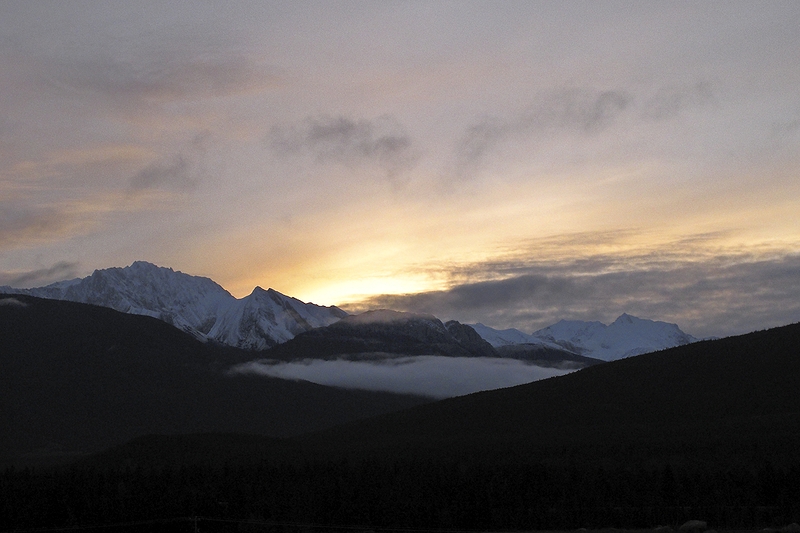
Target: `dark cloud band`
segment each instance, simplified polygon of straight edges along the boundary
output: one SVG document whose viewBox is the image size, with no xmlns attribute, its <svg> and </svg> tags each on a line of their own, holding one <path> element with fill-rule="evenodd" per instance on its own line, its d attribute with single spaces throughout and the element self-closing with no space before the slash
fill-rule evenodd
<svg viewBox="0 0 800 533">
<path fill-rule="evenodd" d="M 780 257 L 757 260 L 743 257 L 722 257 L 699 261 L 662 261 L 655 259 L 650 263 L 626 267 L 624 258 L 599 257 L 570 264 L 557 263 L 517 266 L 515 275 L 493 280 L 458 284 L 449 289 L 415 294 L 377 296 L 346 309 L 389 307 L 395 309 L 430 313 L 445 319 L 456 319 L 463 322 L 481 322 L 500 328 L 515 327 L 528 333 L 564 318 L 607 321 L 624 312 L 643 317 L 678 323 L 684 330 L 696 336 L 720 336 L 743 333 L 757 329 L 782 325 L 800 320 L 800 255 L 785 255 Z"/>
</svg>

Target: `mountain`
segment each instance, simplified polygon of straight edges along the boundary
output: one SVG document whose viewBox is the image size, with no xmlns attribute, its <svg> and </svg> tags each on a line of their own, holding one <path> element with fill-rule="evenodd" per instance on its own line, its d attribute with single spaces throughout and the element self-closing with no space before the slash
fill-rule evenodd
<svg viewBox="0 0 800 533">
<path fill-rule="evenodd" d="M 265 357 L 284 360 L 309 359 L 333 359 L 345 356 L 366 357 L 377 354 L 382 357 L 388 354 L 401 355 L 440 355 L 458 357 L 498 357 L 497 352 L 470 327 L 454 321 L 443 323 L 434 316 L 388 310 L 375 310 L 356 315 L 350 315 L 328 326 L 314 329 L 300 334 L 285 343 L 276 346 L 264 353 Z"/>
<path fill-rule="evenodd" d="M 627 314 L 623 314 L 608 326 L 599 322 L 570 321 L 562 320 L 551 326 L 533 332 L 532 336 L 544 341 L 554 343 L 580 354 L 608 361 L 688 344 L 699 341 L 692 336 L 685 333 L 675 324 L 638 318 Z"/>
<path fill-rule="evenodd" d="M 227 373 L 232 364 L 248 361 L 254 352 L 202 342 L 156 318 L 123 313 L 105 307 L 22 295 L 0 295 L 0 464 L 49 462 L 97 451 L 143 435 L 218 432 L 238 432 L 284 437 L 430 401 L 426 398 L 387 393 L 346 390 L 304 382 Z"/>
<path fill-rule="evenodd" d="M 604 458 L 628 465 L 635 461 L 724 462 L 729 456 L 737 461 L 770 460 L 776 465 L 797 462 L 796 438 L 800 433 L 800 323 L 789 326 L 718 340 L 704 341 L 601 364 L 569 374 L 514 387 L 461 396 L 335 428 L 296 439 L 310 452 L 340 455 L 437 450 L 443 454 L 479 454 L 513 462 L 526 457 L 571 462 Z"/>
<path fill-rule="evenodd" d="M 543 347 L 558 349 L 564 348 L 554 343 L 542 340 L 532 335 L 526 334 L 517 329 L 513 328 L 501 330 L 495 329 L 480 323 L 470 325 L 482 338 L 496 348 L 504 346 L 509 346 L 521 344 L 537 344 Z"/>
<path fill-rule="evenodd" d="M 692 518 L 720 531 L 795 531 L 799 518 L 800 456 L 796 450 L 800 426 L 800 324 L 740 336 L 695 343 L 606 363 L 552 379 L 430 403 L 278 441 L 225 435 L 147 436 L 96 456 L 60 474 L 7 474 L 0 488 L 10 500 L 8 529 L 78 523 L 110 523 L 166 517 L 205 516 L 210 529 L 216 519 L 249 525 L 307 524 L 365 529 L 524 531 L 614 530 L 673 531 Z M 36 508 L 60 509 L 61 521 L 34 521 Z M 136 503 L 136 514 L 126 514 Z"/>
<path fill-rule="evenodd" d="M 0 286 L 0 293 L 17 293 L 46 298 L 92 304 L 111 308 L 122 312 L 158 318 L 202 340 L 211 340 L 230 346 L 253 350 L 261 350 L 290 339 L 301 332 L 330 324 L 346 316 L 345 312 L 335 307 L 325 307 L 302 302 L 271 289 L 265 290 L 257 286 L 249 296 L 238 300 L 216 283 L 208 278 L 193 276 L 138 260 L 128 267 L 97 270 L 89 277 L 55 283 L 42 288 L 22 289 Z"/>
<path fill-rule="evenodd" d="M 562 320 L 555 324 L 536 331 L 529 335 L 515 329 L 496 330 L 479 323 L 473 326 L 482 337 L 495 347 L 527 345 L 531 348 L 558 350 L 605 361 L 609 361 L 696 342 L 699 340 L 681 331 L 678 325 L 638 318 L 624 313 L 608 326 L 598 321 L 574 321 Z"/>
</svg>

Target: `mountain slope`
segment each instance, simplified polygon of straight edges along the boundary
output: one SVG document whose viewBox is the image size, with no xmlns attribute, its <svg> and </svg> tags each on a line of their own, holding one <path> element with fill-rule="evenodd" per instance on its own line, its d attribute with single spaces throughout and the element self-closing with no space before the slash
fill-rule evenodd
<svg viewBox="0 0 800 533">
<path fill-rule="evenodd" d="M 177 465 L 193 465 L 197 482 L 175 475 L 170 485 L 158 481 L 139 489 L 143 501 L 152 502 L 140 516 L 149 518 L 168 501 L 173 502 L 173 517 L 197 511 L 196 494 L 210 494 L 201 514 L 217 516 L 220 501 L 231 502 L 231 516 L 261 516 L 267 525 L 277 522 L 388 529 L 517 531 L 572 530 L 651 530 L 660 524 L 675 528 L 691 518 L 706 521 L 710 527 L 725 531 L 792 530 L 781 526 L 799 521 L 800 456 L 796 449 L 800 430 L 800 323 L 790 326 L 714 341 L 706 341 L 598 365 L 558 378 L 445 400 L 280 441 L 211 434 L 173 438 L 147 437 L 98 455 L 85 464 L 88 482 L 73 482 L 74 474 L 61 476 L 59 498 L 74 489 L 98 499 L 83 487 L 93 487 L 91 473 L 114 469 L 122 475 L 136 467 L 146 472 L 150 464 L 179 471 Z M 36 496 L 46 491 L 30 491 L 30 476 L 22 477 L 8 492 L 27 490 Z M 41 477 L 39 487 L 53 486 L 52 477 Z M 60 499 L 52 498 L 46 503 L 64 507 Z"/>
<path fill-rule="evenodd" d="M 250 352 L 203 343 L 161 321 L 148 317 L 121 313 L 104 307 L 18 295 L 0 295 L 0 463 L 45 461 L 96 451 L 148 433 L 240 432 L 279 436 L 293 435 L 355 419 L 423 403 L 428 399 L 394 394 L 337 389 L 309 383 L 261 377 L 225 374 L 230 365 L 253 356 Z"/>
<path fill-rule="evenodd" d="M 670 457 L 701 458 L 716 462 L 729 453 L 747 461 L 756 445 L 762 457 L 773 455 L 776 462 L 797 460 L 795 441 L 800 432 L 800 324 L 741 336 L 701 342 L 598 365 L 570 374 L 525 385 L 454 398 L 333 429 L 300 439 L 309 452 L 370 454 L 404 450 L 426 450 L 444 454 L 471 453 L 518 457 L 573 457 L 606 456 L 622 462 Z"/>
<path fill-rule="evenodd" d="M 128 267 L 97 270 L 87 278 L 56 283 L 42 288 L 26 289 L 0 288 L 0 293 L 21 293 L 39 297 L 99 305 L 127 313 L 150 316 L 163 320 L 202 340 L 212 340 L 226 345 L 259 351 L 292 338 L 298 333 L 330 324 L 346 316 L 345 312 L 335 307 L 325 307 L 305 303 L 270 289 L 266 291 L 257 286 L 248 297 L 237 299 L 216 283 L 208 278 L 193 276 L 138 260 Z"/>
</svg>

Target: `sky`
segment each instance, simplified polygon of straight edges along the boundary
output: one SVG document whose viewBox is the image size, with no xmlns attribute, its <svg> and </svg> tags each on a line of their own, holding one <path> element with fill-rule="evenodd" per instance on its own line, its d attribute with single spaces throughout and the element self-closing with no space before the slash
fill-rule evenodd
<svg viewBox="0 0 800 533">
<path fill-rule="evenodd" d="M 33 287 L 143 260 L 213 279 L 239 298 L 259 286 L 322 305 L 338 305 L 351 312 L 383 307 L 431 313 L 440 318 L 531 332 L 562 319 L 613 321 L 621 313 L 676 323 L 692 336 L 727 335 L 800 322 L 800 2 L 392 1 L 291 1 L 219 2 L 0 2 L 0 286 Z"/>
</svg>

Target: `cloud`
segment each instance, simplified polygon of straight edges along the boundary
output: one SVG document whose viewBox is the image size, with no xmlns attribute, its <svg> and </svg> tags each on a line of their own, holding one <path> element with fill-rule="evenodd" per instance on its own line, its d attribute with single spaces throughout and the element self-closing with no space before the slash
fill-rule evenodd
<svg viewBox="0 0 800 533">
<path fill-rule="evenodd" d="M 11 205 L 11 202 L 1 202 L 0 207 L 0 247 L 7 247 L 56 240 L 73 231 L 81 223 L 71 215 L 60 209 L 47 207 L 23 206 Z"/>
<path fill-rule="evenodd" d="M 270 146 L 280 154 L 310 154 L 319 164 L 332 162 L 350 165 L 365 163 L 374 163 L 384 170 L 388 177 L 394 178 L 413 167 L 418 158 L 410 136 L 395 118 L 385 115 L 371 120 L 350 118 L 345 116 L 335 116 L 324 115 L 315 117 L 308 117 L 300 124 L 273 127 L 267 139 Z"/>
<path fill-rule="evenodd" d="M 149 164 L 130 178 L 129 184 L 131 189 L 135 191 L 157 188 L 167 188 L 180 191 L 188 191 L 196 189 L 200 182 L 204 173 L 202 161 L 205 154 L 210 135 L 207 131 L 194 136 L 187 148 L 175 155 Z"/>
<path fill-rule="evenodd" d="M 444 398 L 517 385 L 564 374 L 571 371 L 534 366 L 518 360 L 494 358 L 461 358 L 438 356 L 414 356 L 382 359 L 373 361 L 329 360 L 305 360 L 293 362 L 280 362 L 267 360 L 245 363 L 231 369 L 231 373 L 257 374 L 287 379 L 311 381 L 319 384 L 354 389 L 361 389 L 421 395 L 437 398 Z"/>
<path fill-rule="evenodd" d="M 500 143 L 511 140 L 527 139 L 541 135 L 550 135 L 555 131 L 586 135 L 594 134 L 607 128 L 624 112 L 629 108 L 634 99 L 628 92 L 620 89 L 608 90 L 596 90 L 571 88 L 540 95 L 534 103 L 511 119 L 503 119 L 496 117 L 486 117 L 467 127 L 464 133 L 457 143 L 455 151 L 458 177 L 468 177 L 477 167 L 485 156 Z"/>
<path fill-rule="evenodd" d="M 27 307 L 28 304 L 19 300 L 15 298 L 2 298 L 0 301 L 0 306 L 19 307 Z"/>
<path fill-rule="evenodd" d="M 73 262 L 61 261 L 48 268 L 34 270 L 25 272 L 5 273 L 0 273 L 0 285 L 8 285 L 14 287 L 27 287 L 42 286 L 53 282 L 77 277 L 79 263 Z"/>
<path fill-rule="evenodd" d="M 455 146 L 455 154 L 457 173 L 460 178 L 468 178 L 478 169 L 484 158 L 504 144 L 515 142 L 529 142 L 531 150 L 559 135 L 588 137 L 597 135 L 613 126 L 625 115 L 637 116 L 641 120 L 651 122 L 673 118 L 690 109 L 705 106 L 715 101 L 711 83 L 703 80 L 692 84 L 657 87 L 652 94 L 636 94 L 621 87 L 603 90 L 584 88 L 566 88 L 542 93 L 525 109 L 520 109 L 509 118 L 486 116 L 467 126 Z"/>
<path fill-rule="evenodd" d="M 245 93 L 276 84 L 279 77 L 275 71 L 257 66 L 244 56 L 233 53 L 187 55 L 176 50 L 157 47 L 148 53 L 142 49 L 139 56 L 105 55 L 71 60 L 60 59 L 57 64 L 50 65 L 45 76 L 50 85 L 68 94 L 79 94 L 107 99 L 127 107 L 138 107 L 146 102 L 160 104 L 178 101 L 193 101 L 199 98 L 224 97 Z"/>
<path fill-rule="evenodd" d="M 646 318 L 673 322 L 695 336 L 726 336 L 800 321 L 800 255 L 788 254 L 764 258 L 747 255 L 730 255 L 706 258 L 702 260 L 668 258 L 654 254 L 649 257 L 620 257 L 600 255 L 573 261 L 508 262 L 500 266 L 496 263 L 487 263 L 481 276 L 498 278 L 484 281 L 456 283 L 450 289 L 413 294 L 376 296 L 354 305 L 341 305 L 347 311 L 385 307 L 401 310 L 429 313 L 443 319 L 454 319 L 464 322 L 480 322 L 499 328 L 515 327 L 528 333 L 562 319 L 600 320 L 607 323 L 623 312 Z M 501 277 L 494 273 L 499 269 L 515 273 Z M 472 265 L 476 272 L 482 265 Z"/>
<path fill-rule="evenodd" d="M 183 190 L 195 188 L 197 184 L 196 180 L 191 176 L 189 163 L 185 157 L 179 154 L 169 160 L 160 162 L 153 163 L 144 168 L 130 179 L 130 185 L 132 189 L 137 190 L 147 189 L 166 185 Z"/>
<path fill-rule="evenodd" d="M 655 94 L 643 102 L 642 114 L 646 119 L 661 120 L 675 117 L 687 110 L 708 105 L 715 101 L 711 83 L 707 81 L 699 81 L 691 85 L 660 87 Z"/>
</svg>

